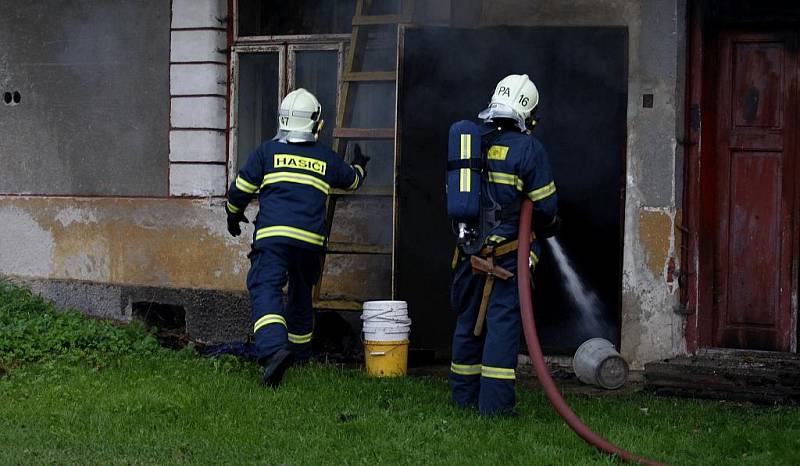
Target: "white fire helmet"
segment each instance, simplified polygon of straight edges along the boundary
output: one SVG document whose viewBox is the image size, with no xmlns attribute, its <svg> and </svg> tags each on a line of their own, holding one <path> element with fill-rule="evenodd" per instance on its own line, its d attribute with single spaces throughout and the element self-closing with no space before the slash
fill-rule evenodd
<svg viewBox="0 0 800 466">
<path fill-rule="evenodd" d="M 521 131 L 527 131 L 527 122 L 533 110 L 539 103 L 539 94 L 536 87 L 527 74 L 521 75 L 512 74 L 505 77 L 497 84 L 488 107 L 477 116 L 486 122 L 490 122 L 495 118 L 507 118 L 515 120 Z"/>
<path fill-rule="evenodd" d="M 281 103 L 278 115 L 279 130 L 274 138 L 282 142 L 311 142 L 316 141 L 323 124 L 321 117 L 322 109 L 320 104 L 314 95 L 305 89 L 301 88 L 291 92 L 285 96 Z"/>
</svg>

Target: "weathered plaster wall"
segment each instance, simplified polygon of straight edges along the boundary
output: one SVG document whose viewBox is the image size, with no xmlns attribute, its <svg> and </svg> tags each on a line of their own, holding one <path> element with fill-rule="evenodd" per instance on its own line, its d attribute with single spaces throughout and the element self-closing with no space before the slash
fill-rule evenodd
<svg viewBox="0 0 800 466">
<path fill-rule="evenodd" d="M 32 197 L 0 197 L 0 224 L 7 226 L 0 231 L 0 274 L 63 279 L 76 279 L 108 283 L 179 288 L 211 288 L 227 290 L 241 289 L 248 266 L 246 256 L 248 249 L 245 237 L 232 238 L 227 233 L 220 201 L 210 200 Z"/>
<path fill-rule="evenodd" d="M 253 231 L 252 224 L 243 225 L 243 235 L 234 239 L 227 232 L 222 198 L 189 199 L 171 198 L 91 198 L 0 196 L 0 277 L 14 277 L 61 305 L 77 307 L 95 315 L 125 320 L 130 318 L 129 299 L 183 305 L 187 311 L 187 322 L 206 322 L 190 328 L 190 335 L 205 340 L 219 340 L 231 335 L 246 335 L 246 328 L 233 329 L 226 321 L 247 322 L 249 303 L 217 305 L 244 293 L 249 262 L 247 258 Z M 348 296 L 364 299 L 375 299 L 388 296 L 391 280 L 388 264 L 389 256 L 345 256 L 333 254 L 326 262 L 322 299 L 332 299 Z M 331 234 L 331 241 L 353 240 L 373 244 L 390 240 L 391 225 L 370 223 L 364 219 L 363 211 L 378 208 L 374 200 L 363 199 L 343 205 Z M 213 325 L 213 315 L 220 317 L 219 326 Z M 229 298 L 206 298 L 210 294 Z M 246 212 L 252 218 L 253 208 Z"/>
<path fill-rule="evenodd" d="M 18 105 L 0 105 L 0 193 L 160 196 L 167 193 L 168 160 L 165 156 L 168 144 L 169 112 L 169 2 L 158 0 L 128 1 L 124 0 L 49 2 L 21 0 L 4 0 L 0 5 L 0 92 L 19 92 L 21 99 Z"/>
<path fill-rule="evenodd" d="M 679 266 L 680 251 L 675 223 L 678 218 L 680 183 L 678 175 L 682 153 L 678 144 L 681 132 L 683 88 L 683 65 L 685 34 L 685 0 L 574 0 L 554 1 L 484 0 L 482 12 L 482 25 L 583 26 L 621 25 L 629 27 L 629 70 L 627 124 L 627 157 L 623 273 L 622 335 L 621 350 L 636 368 L 647 362 L 684 352 L 683 318 L 673 311 L 679 299 L 672 271 Z M 644 107 L 644 94 L 652 94 L 653 107 Z"/>
<path fill-rule="evenodd" d="M 169 159 L 170 163 L 169 194 L 173 196 L 220 196 L 225 194 L 227 181 L 227 100 L 228 86 L 227 35 L 228 21 L 227 0 L 173 0 L 171 17 L 169 81 L 170 103 Z"/>
</svg>

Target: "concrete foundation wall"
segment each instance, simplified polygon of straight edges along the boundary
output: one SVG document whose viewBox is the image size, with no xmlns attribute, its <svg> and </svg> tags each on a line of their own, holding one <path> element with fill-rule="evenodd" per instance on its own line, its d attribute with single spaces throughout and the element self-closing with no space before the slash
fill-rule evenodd
<svg viewBox="0 0 800 466">
<path fill-rule="evenodd" d="M 250 265 L 247 257 L 253 232 L 252 224 L 243 225 L 243 235 L 233 239 L 227 232 L 222 198 L 191 199 L 171 198 L 89 198 L 0 196 L 0 278 L 14 278 L 24 284 L 34 283 L 34 289 L 60 305 L 76 307 L 95 315 L 125 320 L 130 318 L 128 296 L 135 292 L 138 300 L 180 305 L 186 308 L 190 336 L 207 341 L 218 341 L 231 335 L 246 336 L 247 326 L 232 330 L 225 321 L 247 322 L 250 304 L 203 308 L 217 302 L 201 297 L 216 293 L 226 296 L 237 296 L 245 293 L 245 279 Z M 388 269 L 389 256 L 347 256 L 332 254 L 326 260 L 322 299 L 333 299 L 349 296 L 366 300 L 389 296 L 391 279 L 388 273 L 374 273 Z M 368 243 L 387 241 L 391 233 L 390 225 L 368 223 L 363 217 L 363 211 L 377 208 L 374 200 L 365 199 L 344 203 L 330 237 L 333 242 L 351 239 Z M 218 330 L 207 319 L 216 314 L 222 320 Z M 193 328 L 189 322 L 206 322 Z M 374 290 L 375 296 L 364 290 Z M 144 299 L 152 291 L 152 297 Z"/>
</svg>

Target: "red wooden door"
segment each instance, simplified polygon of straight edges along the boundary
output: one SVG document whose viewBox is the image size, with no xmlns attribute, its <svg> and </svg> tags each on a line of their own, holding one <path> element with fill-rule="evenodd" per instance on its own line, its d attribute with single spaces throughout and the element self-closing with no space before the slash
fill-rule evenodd
<svg viewBox="0 0 800 466">
<path fill-rule="evenodd" d="M 797 221 L 797 149 L 798 87 L 797 34 L 793 32 L 758 32 L 725 31 L 719 34 L 716 131 L 717 137 L 715 167 L 708 172 L 714 175 L 715 236 L 712 345 L 721 347 L 787 351 L 794 350 L 796 309 L 797 261 L 798 230 Z"/>
</svg>

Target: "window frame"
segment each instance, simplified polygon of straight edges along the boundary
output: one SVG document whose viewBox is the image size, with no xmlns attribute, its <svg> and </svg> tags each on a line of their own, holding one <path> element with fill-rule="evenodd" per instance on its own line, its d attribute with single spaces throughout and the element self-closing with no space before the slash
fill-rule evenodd
<svg viewBox="0 0 800 466">
<path fill-rule="evenodd" d="M 278 90 L 278 102 L 282 100 L 288 89 L 294 87 L 296 54 L 299 51 L 336 51 L 338 63 L 337 69 L 336 102 L 335 116 L 342 103 L 340 94 L 347 48 L 350 40 L 350 34 L 328 34 L 326 35 L 252 36 L 236 39 L 231 47 L 231 56 L 229 72 L 229 81 L 231 85 L 231 99 L 229 107 L 229 123 L 228 128 L 229 138 L 227 162 L 228 186 L 235 180 L 238 172 L 238 126 L 240 54 L 255 53 L 278 53 L 279 57 Z M 237 21 L 233 21 L 236 29 Z"/>
<path fill-rule="evenodd" d="M 285 47 L 280 45 L 251 44 L 253 45 L 234 45 L 231 49 L 231 58 L 229 82 L 231 83 L 231 103 L 229 107 L 229 125 L 228 130 L 229 138 L 227 164 L 227 187 L 236 179 L 238 171 L 238 120 L 239 98 L 239 54 L 277 53 L 279 66 L 278 73 L 278 103 L 283 99 L 285 92 L 282 83 L 285 82 L 286 58 Z"/>
</svg>

